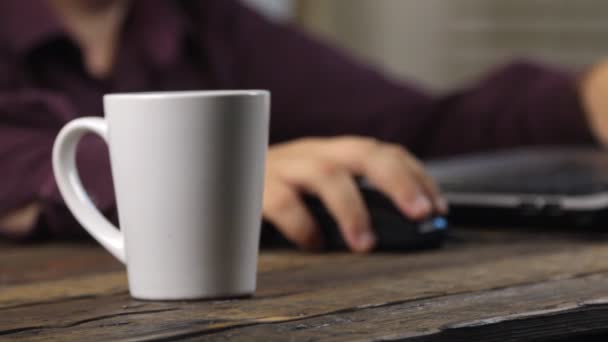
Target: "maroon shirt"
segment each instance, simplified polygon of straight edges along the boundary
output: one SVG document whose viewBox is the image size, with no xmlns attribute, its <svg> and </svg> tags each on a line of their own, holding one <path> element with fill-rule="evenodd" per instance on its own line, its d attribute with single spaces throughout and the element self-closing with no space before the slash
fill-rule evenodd
<svg viewBox="0 0 608 342">
<path fill-rule="evenodd" d="M 78 116 L 102 115 L 102 94 L 110 92 L 164 90 L 261 88 L 271 90 L 273 99 L 270 141 L 274 143 L 305 136 L 329 136 L 343 134 L 367 135 L 401 144 L 420 157 L 425 157 L 534 144 L 593 142 L 582 112 L 575 79 L 570 74 L 523 62 L 512 64 L 492 74 L 476 86 L 442 97 L 433 97 L 412 85 L 389 80 L 370 68 L 288 26 L 272 23 L 233 0 L 180 1 L 168 0 L 134 0 L 123 33 L 113 71 L 107 79 L 96 79 L 85 71 L 80 50 L 44 0 L 1 0 L 0 5 L 0 216 L 23 205 L 37 201 L 43 204 L 43 211 L 36 228 L 38 234 L 69 235 L 81 231 L 65 207 L 54 180 L 51 167 L 51 149 L 54 138 L 64 124 Z M 115 218 L 114 199 L 106 146 L 95 137 L 88 137 L 81 143 L 78 160 L 83 181 L 98 207 Z"/>
</svg>

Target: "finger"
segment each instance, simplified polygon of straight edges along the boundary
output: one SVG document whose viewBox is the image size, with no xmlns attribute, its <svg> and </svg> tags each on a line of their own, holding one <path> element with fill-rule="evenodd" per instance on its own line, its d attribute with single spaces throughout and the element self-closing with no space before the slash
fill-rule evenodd
<svg viewBox="0 0 608 342">
<path fill-rule="evenodd" d="M 321 199 L 338 224 L 340 230 L 348 245 L 353 251 L 360 252 L 368 252 L 373 248 L 376 242 L 376 238 L 372 229 L 368 211 L 365 205 L 361 194 L 358 189 L 354 180 L 348 173 L 344 173 L 344 177 L 337 177 L 328 181 L 317 190 L 318 195 Z"/>
<path fill-rule="evenodd" d="M 443 197 L 440 192 L 440 190 L 436 183 L 424 169 L 423 165 L 419 161 L 412 157 L 408 155 L 406 155 L 405 163 L 408 164 L 409 168 L 418 181 L 418 182 L 422 187 L 422 189 L 431 200 L 435 211 L 441 214 L 447 214 L 448 208 L 447 201 Z"/>
<path fill-rule="evenodd" d="M 291 188 L 286 184 L 275 181 L 266 183 L 264 194 L 263 209 L 263 216 L 270 222 L 289 240 L 295 244 L 300 248 L 307 250 L 317 250 L 321 248 L 323 243 L 319 229 L 294 188 Z"/>
<path fill-rule="evenodd" d="M 410 164 L 408 163 L 405 151 L 401 148 L 394 145 L 383 144 L 378 149 L 372 158 L 368 160 L 365 166 L 364 174 L 371 183 L 387 194 L 400 209 L 409 217 L 413 219 L 421 219 L 430 215 L 432 211 L 433 207 L 431 200 L 425 191 L 424 186 L 416 175 Z"/>
<path fill-rule="evenodd" d="M 313 162 L 309 161 L 297 162 L 292 165 L 293 170 L 288 177 L 288 181 L 307 192 L 318 196 L 334 219 L 351 250 L 358 252 L 368 252 L 374 247 L 376 240 L 372 230 L 369 215 L 361 195 L 350 173 L 334 163 L 324 160 L 318 160 Z"/>
<path fill-rule="evenodd" d="M 344 137 L 336 140 L 321 152 L 332 155 L 336 160 L 346 166 L 354 173 L 365 176 L 370 183 L 387 195 L 404 214 L 413 219 L 421 219 L 429 215 L 434 207 L 426 191 L 426 187 L 416 174 L 408 161 L 408 154 L 404 149 L 396 145 L 381 143 L 373 139 Z"/>
</svg>

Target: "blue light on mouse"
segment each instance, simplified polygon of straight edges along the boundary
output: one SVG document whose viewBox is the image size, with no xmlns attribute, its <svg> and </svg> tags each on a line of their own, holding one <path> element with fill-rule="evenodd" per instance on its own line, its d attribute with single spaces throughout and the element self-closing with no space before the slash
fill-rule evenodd
<svg viewBox="0 0 608 342">
<path fill-rule="evenodd" d="M 442 217 L 436 217 L 438 218 L 434 218 L 432 222 L 433 227 L 437 230 L 443 230 L 447 229 L 448 224 L 446 219 Z"/>
</svg>

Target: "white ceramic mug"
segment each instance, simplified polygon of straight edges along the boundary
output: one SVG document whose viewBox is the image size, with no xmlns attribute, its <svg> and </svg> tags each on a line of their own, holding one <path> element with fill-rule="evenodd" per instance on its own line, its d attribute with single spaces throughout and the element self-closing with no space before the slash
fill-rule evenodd
<svg viewBox="0 0 608 342">
<path fill-rule="evenodd" d="M 247 296 L 255 292 L 260 229 L 265 159 L 268 141 L 270 93 L 262 90 L 237 90 L 233 91 L 195 91 L 112 94 L 104 96 L 105 118 L 87 117 L 74 120 L 63 128 L 56 139 L 53 151 L 53 168 L 58 185 L 68 207 L 84 228 L 127 267 L 129 287 L 132 296 L 139 299 L 171 300 Z M 108 143 L 121 231 L 113 226 L 93 205 L 81 183 L 75 163 L 75 151 L 81 137 L 89 131 L 98 135 Z"/>
</svg>

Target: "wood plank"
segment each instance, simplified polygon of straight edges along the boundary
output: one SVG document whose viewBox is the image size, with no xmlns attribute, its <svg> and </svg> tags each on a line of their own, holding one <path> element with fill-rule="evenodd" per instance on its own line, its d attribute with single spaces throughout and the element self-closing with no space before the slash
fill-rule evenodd
<svg viewBox="0 0 608 342">
<path fill-rule="evenodd" d="M 384 340 L 417 341 L 530 341 L 573 337 L 592 332 L 608 332 L 608 273 L 564 280 L 557 280 L 536 284 L 499 289 L 469 294 L 462 294 L 330 314 L 312 318 L 272 324 L 260 324 L 228 330 L 212 334 L 191 332 L 181 336 L 199 340 L 217 341 L 230 340 L 281 340 L 288 336 L 291 341 L 308 341 L 312 340 L 333 341 Z"/>
<path fill-rule="evenodd" d="M 354 308 L 312 317 L 294 318 L 287 321 L 261 320 L 243 321 L 238 324 L 232 319 L 216 320 L 193 316 L 188 309 L 168 306 L 163 309 L 148 308 L 135 314 L 129 307 L 123 312 L 80 321 L 69 325 L 4 332 L 0 337 L 7 340 L 58 340 L 65 341 L 86 339 L 135 341 L 157 339 L 231 340 L 256 341 L 284 340 L 287 336 L 291 340 L 355 341 L 372 340 L 451 341 L 514 341 L 537 340 L 561 337 L 576 336 L 586 332 L 604 330 L 608 325 L 608 273 L 563 280 L 556 280 L 535 284 L 471 293 L 444 296 L 422 300 L 405 301 L 363 308 Z M 132 304 L 145 306 L 150 303 Z"/>
<path fill-rule="evenodd" d="M 444 249 L 417 253 L 390 255 L 376 254 L 372 256 L 357 256 L 346 253 L 322 254 L 307 254 L 295 252 L 266 251 L 261 255 L 259 265 L 259 283 L 257 295 L 262 297 L 307 291 L 310 283 L 330 287 L 334 287 L 389 273 L 401 274 L 421 270 L 436 272 L 449 267 L 464 268 L 482 261 L 489 262 L 517 255 L 531 257 L 540 254 L 581 249 L 599 242 L 588 240 L 585 235 L 559 234 L 543 231 L 519 231 L 499 230 L 495 231 L 459 230 L 455 239 Z M 23 266 L 22 279 L 36 278 L 35 274 L 49 264 L 69 264 L 80 257 L 89 261 L 79 264 L 60 267 L 56 273 L 51 272 L 50 279 L 57 278 L 61 272 L 65 273 L 64 279 L 35 282 L 21 286 L 0 287 L 0 307 L 52 301 L 62 298 L 74 298 L 127 291 L 127 282 L 121 272 L 104 272 L 122 267 L 100 248 L 92 246 L 51 246 L 42 248 L 21 251 L 18 258 L 9 256 L 5 259 Z M 94 265 L 97 259 L 101 260 L 98 267 Z M 14 267 L 13 278 L 18 271 Z M 83 270 L 82 265 L 91 266 Z"/>
<path fill-rule="evenodd" d="M 265 260 L 282 266 L 284 258 L 291 268 L 261 267 L 259 290 L 255 298 L 242 300 L 201 302 L 178 302 L 170 303 L 133 301 L 124 293 L 3 309 L 0 330 L 3 337 L 22 336 L 46 338 L 55 336 L 62 339 L 69 339 L 71 332 L 91 325 L 93 329 L 77 336 L 97 339 L 140 338 L 158 337 L 164 334 L 188 334 L 253 324 L 299 320 L 346 310 L 356 310 L 460 293 L 466 293 L 557 279 L 568 279 L 592 273 L 608 272 L 608 245 L 603 243 L 576 243 L 550 242 L 538 244 L 527 242 L 522 244 L 504 245 L 502 249 L 495 245 L 479 246 L 472 254 L 469 248 L 457 248 L 413 255 L 385 255 L 359 256 L 339 254 L 330 257 L 295 253 L 262 255 L 261 265 L 265 265 Z M 17 295 L 21 286 L 16 286 L 5 301 Z M 73 288 L 79 288 L 80 279 L 69 280 Z M 123 281 L 114 279 L 116 286 Z M 110 325 L 112 329 L 100 329 Z"/>
<path fill-rule="evenodd" d="M 12 285 L 38 282 L 101 272 L 122 270 L 123 266 L 103 249 L 91 243 L 81 243 L 41 244 L 17 244 L 0 246 L 0 289 Z"/>
</svg>

